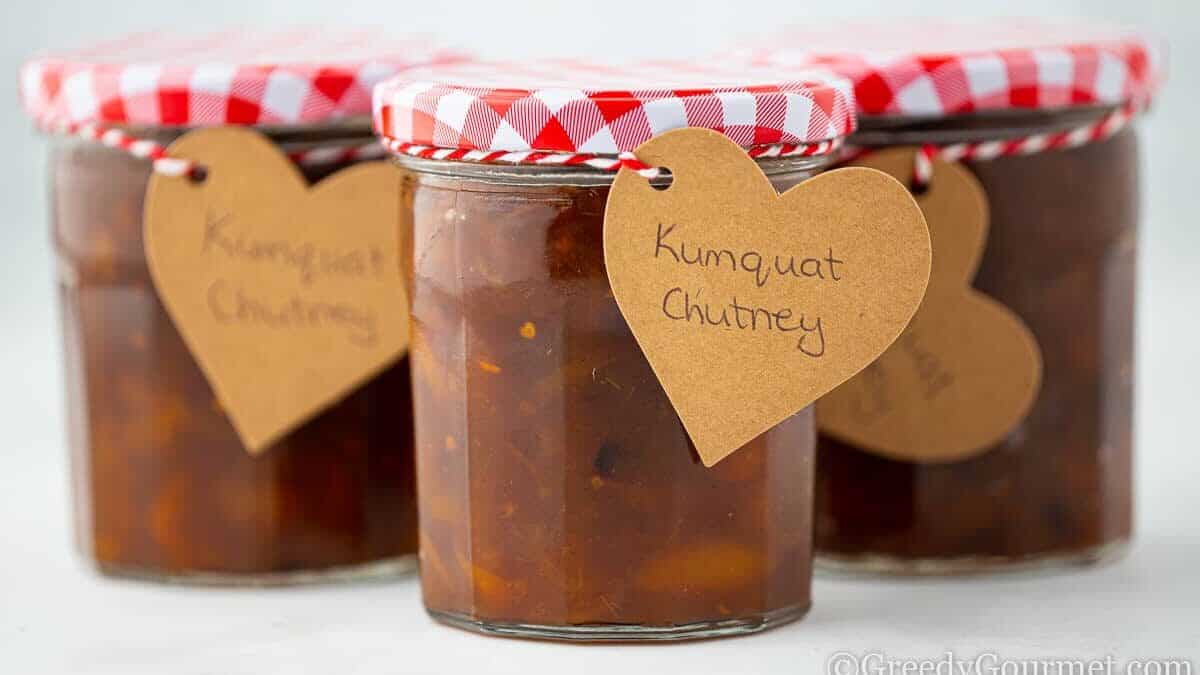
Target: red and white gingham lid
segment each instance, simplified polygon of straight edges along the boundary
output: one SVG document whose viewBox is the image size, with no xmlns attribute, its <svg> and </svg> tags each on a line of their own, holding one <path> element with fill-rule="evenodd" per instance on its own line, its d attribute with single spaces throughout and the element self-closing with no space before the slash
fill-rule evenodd
<svg viewBox="0 0 1200 675">
<path fill-rule="evenodd" d="M 617 66 L 568 61 L 542 61 L 530 63 L 467 63 L 407 72 L 378 86 L 375 91 L 375 128 L 388 142 L 475 151 L 570 153 L 610 155 L 629 152 L 658 133 L 681 127 L 699 127 L 717 130 L 747 148 L 777 144 L 808 144 L 839 139 L 855 129 L 853 95 L 849 81 L 822 71 L 792 71 L 784 77 L 778 69 L 737 68 L 725 69 L 674 62 L 655 62 Z"/>
<path fill-rule="evenodd" d="M 227 32 L 196 37 L 160 33 L 140 34 L 76 51 L 39 57 L 24 63 L 19 75 L 24 109 L 43 127 L 71 124 L 119 124 L 165 126 L 233 124 L 246 125 L 291 125 L 370 115 L 373 85 L 409 68 L 462 60 L 462 56 L 421 37 L 390 37 L 381 32 L 316 27 L 275 32 Z"/>
<path fill-rule="evenodd" d="M 1074 106 L 1111 106 L 1147 102 L 1162 81 L 1163 56 L 1161 44 L 1128 29 L 1084 23 L 1026 19 L 992 19 L 984 21 L 907 20 L 878 23 L 815 23 L 784 32 L 780 37 L 746 47 L 734 57 L 755 66 L 829 69 L 853 80 L 860 115 L 941 116 L 1005 109 L 1056 109 Z"/>
</svg>

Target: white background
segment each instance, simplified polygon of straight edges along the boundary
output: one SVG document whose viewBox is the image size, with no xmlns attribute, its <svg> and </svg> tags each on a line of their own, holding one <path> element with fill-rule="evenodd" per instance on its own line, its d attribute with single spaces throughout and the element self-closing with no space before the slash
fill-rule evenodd
<svg viewBox="0 0 1200 675">
<path fill-rule="evenodd" d="M 1200 341 L 1200 283 L 1196 282 L 1200 235 L 1195 210 L 1200 121 L 1200 3 L 1195 0 L 960 0 L 718 1 L 500 2 L 372 0 L 247 0 L 74 2 L 6 0 L 0 8 L 0 74 L 14 83 L 17 64 L 40 47 L 67 47 L 136 30 L 192 25 L 198 29 L 304 23 L 384 23 L 398 31 L 436 32 L 486 55 L 604 55 L 608 57 L 692 56 L 788 22 L 877 14 L 1086 16 L 1131 23 L 1163 34 L 1171 42 L 1171 81 L 1144 125 L 1144 220 L 1139 331 L 1138 534 L 1132 555 L 1116 566 L 1069 574 L 914 582 L 818 578 L 814 610 L 804 622 L 758 636 L 677 646 L 583 647 L 482 638 L 441 627 L 424 618 L 415 582 L 275 591 L 221 591 L 165 587 L 97 579 L 71 550 L 57 318 L 52 299 L 52 262 L 45 223 L 44 146 L 18 111 L 14 84 L 0 89 L 0 238 L 0 675 L 43 673 L 203 673 L 600 672 L 816 673 L 837 651 L 932 659 L 949 649 L 965 659 L 987 650 L 1006 657 L 1192 658 L 1200 674 L 1200 474 L 1198 345 Z"/>
</svg>

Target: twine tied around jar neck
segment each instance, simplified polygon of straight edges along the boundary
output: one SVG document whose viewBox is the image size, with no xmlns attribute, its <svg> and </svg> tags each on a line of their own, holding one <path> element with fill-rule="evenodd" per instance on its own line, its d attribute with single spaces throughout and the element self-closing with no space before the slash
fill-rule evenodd
<svg viewBox="0 0 1200 675">
<path fill-rule="evenodd" d="M 622 152 L 615 156 L 586 153 L 565 153 L 530 151 L 491 151 L 436 147 L 404 142 L 384 136 L 380 141 L 351 146 L 316 147 L 287 153 L 297 165 L 307 166 L 382 158 L 388 151 L 420 158 L 485 163 L 570 167 L 581 166 L 612 172 L 627 168 L 648 179 L 658 178 L 665 170 L 645 164 L 631 152 Z M 950 161 L 985 160 L 1076 147 L 1107 139 L 1124 129 L 1134 117 L 1147 107 L 1144 103 L 1130 102 L 1087 124 L 1061 131 L 1037 134 L 1004 140 L 957 143 L 947 145 L 923 144 L 914 155 L 912 190 L 917 194 L 926 191 L 932 178 L 934 158 Z M 163 175 L 185 177 L 196 182 L 204 182 L 207 170 L 197 162 L 169 156 L 166 147 L 154 141 L 133 136 L 119 128 L 91 123 L 61 123 L 45 126 L 42 131 L 58 135 L 72 136 L 126 152 L 132 156 L 151 160 L 154 171 Z M 840 162 L 845 163 L 870 153 L 872 147 L 844 146 L 841 137 L 813 143 L 781 143 L 752 146 L 746 152 L 753 158 L 813 157 L 841 153 Z"/>
<path fill-rule="evenodd" d="M 1055 132 L 1035 134 L 1002 140 L 956 143 L 944 145 L 923 143 L 914 154 L 913 176 L 910 188 L 914 194 L 920 194 L 929 189 L 933 174 L 933 160 L 940 159 L 948 162 L 989 160 L 1004 157 L 1034 154 L 1049 151 L 1074 148 L 1108 139 L 1127 127 L 1133 118 L 1148 108 L 1147 101 L 1131 101 L 1086 124 Z M 847 163 L 871 153 L 874 148 L 861 146 L 846 146 L 843 151 L 840 163 Z"/>
<path fill-rule="evenodd" d="M 913 179 L 910 188 L 916 195 L 927 191 L 932 179 L 934 159 L 941 159 L 950 162 L 973 160 L 977 161 L 1077 147 L 1109 138 L 1128 126 L 1131 120 L 1149 107 L 1147 101 L 1131 101 L 1088 123 L 1064 130 L 1001 140 L 956 143 L 944 145 L 922 144 L 914 155 Z M 583 153 L 532 151 L 494 151 L 436 147 L 407 142 L 385 136 L 380 139 L 383 147 L 394 153 L 426 159 L 460 161 L 478 163 L 555 166 L 584 166 L 611 172 L 627 168 L 648 179 L 659 178 L 665 171 L 642 162 L 631 152 L 623 152 L 614 156 Z M 873 151 L 871 147 L 845 145 L 841 137 L 812 143 L 790 144 L 781 143 L 752 146 L 746 152 L 753 158 L 811 157 L 840 154 L 839 163 L 848 163 Z"/>
<path fill-rule="evenodd" d="M 486 164 L 532 165 L 556 167 L 588 167 L 607 172 L 616 172 L 623 168 L 627 168 L 648 179 L 655 179 L 666 173 L 665 169 L 649 165 L 639 160 L 633 152 L 622 152 L 615 155 L 605 155 L 590 153 L 534 151 L 494 151 L 436 147 L 401 141 L 384 135 L 381 139 L 382 147 L 394 153 L 425 159 L 459 161 Z M 778 143 L 753 146 L 746 149 L 751 158 L 759 159 L 813 157 L 830 155 L 842 150 L 843 139 L 839 137 L 811 143 Z"/>
<path fill-rule="evenodd" d="M 165 146 L 155 141 L 130 135 L 121 128 L 91 123 L 63 123 L 40 125 L 41 131 L 48 134 L 74 137 L 123 151 L 135 157 L 150 160 L 154 171 L 162 175 L 187 178 L 195 183 L 203 182 L 207 177 L 207 169 L 201 164 L 192 160 L 170 156 Z M 315 166 L 378 159 L 386 155 L 386 150 L 374 141 L 352 146 L 338 145 L 310 147 L 286 153 L 293 162 L 300 166 Z"/>
</svg>

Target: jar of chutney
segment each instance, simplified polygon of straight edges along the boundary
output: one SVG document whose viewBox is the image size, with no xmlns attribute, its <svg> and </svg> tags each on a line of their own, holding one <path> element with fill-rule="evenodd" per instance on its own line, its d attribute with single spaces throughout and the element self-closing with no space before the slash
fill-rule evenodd
<svg viewBox="0 0 1200 675">
<path fill-rule="evenodd" d="M 411 569 L 417 542 L 408 362 L 400 357 L 254 454 L 250 454 L 152 281 L 143 239 L 143 208 L 151 175 L 189 173 L 171 180 L 204 179 L 162 147 L 193 129 L 230 126 L 255 130 L 293 160 L 296 174 L 311 183 L 381 153 L 369 128 L 370 90 L 377 81 L 407 68 L 457 58 L 421 40 L 395 40 L 367 34 L 298 30 L 275 33 L 235 33 L 201 36 L 139 35 L 75 52 L 40 57 L 26 63 L 20 74 L 25 108 L 41 128 L 55 135 L 50 174 L 53 237 L 58 263 L 78 545 L 104 574 L 190 583 L 275 584 L 391 574 Z"/>
<path fill-rule="evenodd" d="M 927 298 L 907 332 L 873 366 L 822 400 L 819 409 L 816 545 L 820 562 L 833 568 L 903 574 L 937 574 L 1081 564 L 1111 559 L 1127 548 L 1132 526 L 1135 296 L 1138 218 L 1138 146 L 1133 124 L 1161 79 L 1161 59 L 1155 43 L 1126 29 L 1026 20 L 980 22 L 917 22 L 840 26 L 836 38 L 799 31 L 780 44 L 746 50 L 751 63 L 827 68 L 854 80 L 861 121 L 852 161 L 882 168 L 911 185 L 930 222 L 934 269 Z"/>
<path fill-rule="evenodd" d="M 799 619 L 810 605 L 814 417 L 807 407 L 709 469 L 702 464 L 674 408 L 617 306 L 606 270 L 603 236 L 605 211 L 619 157 L 662 131 L 687 126 L 719 130 L 744 145 L 779 143 L 802 148 L 840 138 L 854 124 L 847 86 L 837 78 L 757 82 L 748 74 L 719 76 L 683 66 L 613 68 L 576 63 L 476 64 L 404 74 L 376 88 L 376 125 L 410 175 L 405 197 L 412 230 L 413 368 L 423 596 L 427 611 L 439 621 L 483 633 L 568 640 L 655 640 L 697 638 L 752 632 Z M 831 156 L 798 152 L 757 162 L 778 190 L 786 189 L 822 170 Z"/>
</svg>

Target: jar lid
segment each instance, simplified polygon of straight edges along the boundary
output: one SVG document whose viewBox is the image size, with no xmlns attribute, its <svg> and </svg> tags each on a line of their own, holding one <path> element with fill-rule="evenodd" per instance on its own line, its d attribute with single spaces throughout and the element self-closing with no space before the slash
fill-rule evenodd
<svg viewBox="0 0 1200 675">
<path fill-rule="evenodd" d="M 559 60 L 528 63 L 465 63 L 407 72 L 378 86 L 375 91 L 375 129 L 390 142 L 449 149 L 490 152 L 575 153 L 600 156 L 627 153 L 660 132 L 683 127 L 700 127 L 719 131 L 746 148 L 776 144 L 810 144 L 839 138 L 853 131 L 856 122 L 850 82 L 827 72 L 791 70 L 785 77 L 778 69 L 741 68 L 724 70 L 693 64 L 660 61 L 618 66 Z"/>
<path fill-rule="evenodd" d="M 462 54 L 439 47 L 426 37 L 392 37 L 381 32 L 336 30 L 318 27 L 271 33 L 240 31 L 194 36 L 154 33 L 140 34 L 74 51 L 40 56 L 24 63 L 19 74 L 24 109 L 39 125 L 84 124 L 121 124 L 159 126 L 244 125 L 291 125 L 370 115 L 371 88 L 380 81 L 412 67 L 463 60 Z"/>
<path fill-rule="evenodd" d="M 909 20 L 880 23 L 815 23 L 787 31 L 784 37 L 738 51 L 735 59 L 761 67 L 826 68 L 852 79 L 860 114 L 934 117 L 995 110 L 1050 110 L 1080 106 L 1114 106 L 1131 103 L 1146 104 L 1162 82 L 1163 49 L 1156 41 L 1124 27 L 1030 19 L 991 19 L 984 21 Z"/>
</svg>

